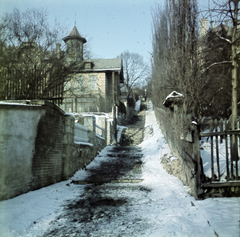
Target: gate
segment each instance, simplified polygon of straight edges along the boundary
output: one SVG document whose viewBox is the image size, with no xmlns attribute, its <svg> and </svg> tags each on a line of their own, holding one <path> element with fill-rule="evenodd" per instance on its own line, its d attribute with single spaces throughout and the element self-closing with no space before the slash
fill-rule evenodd
<svg viewBox="0 0 240 237">
<path fill-rule="evenodd" d="M 215 120 L 210 120 L 210 126 L 208 132 L 198 132 L 196 128 L 194 131 L 194 157 L 197 162 L 198 166 L 197 173 L 197 182 L 199 189 L 218 189 L 225 188 L 225 190 L 230 188 L 234 192 L 240 191 L 239 159 L 240 147 L 240 130 L 230 130 L 230 125 L 228 121 L 222 119 L 219 121 Z M 211 173 L 210 177 L 207 177 L 204 171 L 204 166 L 202 161 L 200 149 L 199 144 L 199 138 L 203 139 L 207 139 L 210 146 L 210 157 L 208 157 L 209 161 L 211 165 Z M 220 166 L 220 151 L 223 158 L 224 155 L 224 162 L 222 158 Z M 222 150 L 218 149 L 221 145 Z"/>
</svg>

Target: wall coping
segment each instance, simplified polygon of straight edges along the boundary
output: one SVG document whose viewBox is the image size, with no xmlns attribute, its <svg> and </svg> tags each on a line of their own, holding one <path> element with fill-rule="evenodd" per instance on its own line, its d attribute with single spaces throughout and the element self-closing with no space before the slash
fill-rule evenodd
<svg viewBox="0 0 240 237">
<path fill-rule="evenodd" d="M 82 145 L 91 146 L 92 148 L 93 144 L 92 143 L 84 142 L 82 142 L 74 141 L 74 144 L 77 145 Z"/>
<path fill-rule="evenodd" d="M 75 123 L 75 126 L 81 129 L 81 130 L 88 131 L 88 130 L 84 125 L 77 123 Z"/>
<path fill-rule="evenodd" d="M 101 138 L 99 139 L 105 140 L 105 138 L 98 134 L 96 134 L 96 137 Z"/>
<path fill-rule="evenodd" d="M 4 102 L 0 101 L 0 109 L 14 109 L 12 108 L 19 109 L 43 109 L 42 105 L 25 104 L 17 103 L 12 103 Z"/>
<path fill-rule="evenodd" d="M 0 103 L 0 109 L 14 109 L 12 108 L 21 109 L 38 109 L 49 108 L 53 109 L 63 115 L 65 115 L 65 111 L 55 104 L 48 101 L 40 100 L 32 100 L 34 101 L 28 100 L 1 100 Z"/>
</svg>

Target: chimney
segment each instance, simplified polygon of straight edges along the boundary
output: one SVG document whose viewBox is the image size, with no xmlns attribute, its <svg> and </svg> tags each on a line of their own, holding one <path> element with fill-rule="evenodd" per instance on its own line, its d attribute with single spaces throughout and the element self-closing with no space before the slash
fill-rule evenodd
<svg viewBox="0 0 240 237">
<path fill-rule="evenodd" d="M 228 20 L 225 20 L 225 26 L 228 27 Z"/>
<path fill-rule="evenodd" d="M 56 52 L 58 57 L 60 58 L 61 54 L 60 56 L 60 48 L 61 44 L 60 43 L 56 43 Z"/>
<path fill-rule="evenodd" d="M 208 28 L 208 19 L 207 18 L 204 18 L 200 19 L 200 36 L 204 36 L 207 32 Z"/>
</svg>

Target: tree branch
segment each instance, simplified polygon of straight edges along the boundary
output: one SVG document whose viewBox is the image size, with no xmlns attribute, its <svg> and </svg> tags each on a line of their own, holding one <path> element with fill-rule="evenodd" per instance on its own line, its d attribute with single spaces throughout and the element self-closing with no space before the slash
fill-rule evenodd
<svg viewBox="0 0 240 237">
<path fill-rule="evenodd" d="M 231 40 L 228 39 L 220 36 L 221 35 L 216 34 L 217 37 L 231 44 L 232 43 Z"/>
<path fill-rule="evenodd" d="M 214 63 L 207 67 L 203 73 L 201 73 L 201 74 L 198 78 L 198 79 L 202 77 L 206 72 L 207 71 L 212 67 L 216 65 L 226 64 L 230 64 L 233 62 L 231 61 L 225 61 L 221 62 L 218 62 Z"/>
</svg>

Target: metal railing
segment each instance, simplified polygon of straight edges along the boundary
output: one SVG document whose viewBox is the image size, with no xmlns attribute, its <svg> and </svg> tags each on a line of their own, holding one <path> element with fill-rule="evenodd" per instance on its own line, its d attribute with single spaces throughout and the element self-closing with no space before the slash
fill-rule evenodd
<svg viewBox="0 0 240 237">
<path fill-rule="evenodd" d="M 96 123 L 96 135 L 98 135 L 103 138 L 105 137 L 105 129 L 104 129 L 98 125 Z"/>
</svg>

